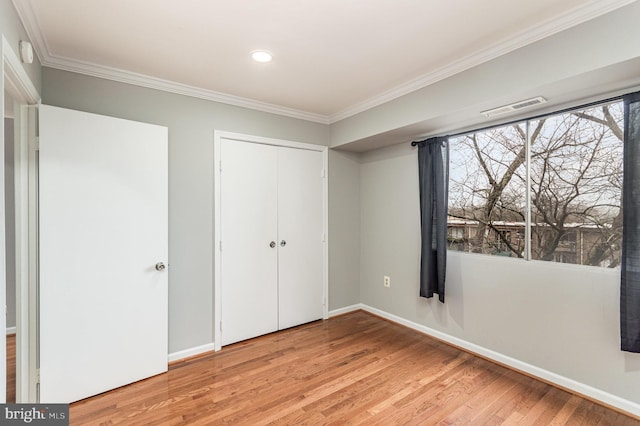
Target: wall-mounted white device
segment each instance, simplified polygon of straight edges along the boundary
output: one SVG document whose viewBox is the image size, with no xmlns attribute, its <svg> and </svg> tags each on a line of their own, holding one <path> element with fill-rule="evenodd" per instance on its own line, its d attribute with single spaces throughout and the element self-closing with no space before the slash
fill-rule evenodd
<svg viewBox="0 0 640 426">
<path fill-rule="evenodd" d="M 26 41 L 20 41 L 19 46 L 20 55 L 21 59 L 24 63 L 30 64 L 32 63 L 34 58 L 33 53 L 33 48 L 30 42 Z"/>
</svg>

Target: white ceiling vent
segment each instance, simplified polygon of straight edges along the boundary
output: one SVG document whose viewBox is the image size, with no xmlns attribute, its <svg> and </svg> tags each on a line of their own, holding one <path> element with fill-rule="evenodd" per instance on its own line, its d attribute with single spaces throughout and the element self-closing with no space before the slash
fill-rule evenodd
<svg viewBox="0 0 640 426">
<path fill-rule="evenodd" d="M 526 108 L 536 105 L 542 104 L 547 102 L 546 98 L 541 97 L 538 97 L 520 101 L 507 105 L 484 111 L 480 112 L 487 117 L 493 117 Z"/>
</svg>

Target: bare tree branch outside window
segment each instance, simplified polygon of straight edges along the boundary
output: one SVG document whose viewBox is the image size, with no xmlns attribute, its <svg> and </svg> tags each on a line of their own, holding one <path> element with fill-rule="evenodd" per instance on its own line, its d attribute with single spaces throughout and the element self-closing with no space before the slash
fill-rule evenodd
<svg viewBox="0 0 640 426">
<path fill-rule="evenodd" d="M 622 103 L 614 103 L 571 113 L 561 114 L 538 120 L 498 128 L 483 132 L 450 139 L 449 246 L 451 250 L 524 258 L 525 252 L 525 220 L 527 208 L 531 208 L 531 237 L 530 246 L 532 259 L 606 267 L 619 266 L 622 219 Z M 531 200 L 526 199 L 526 172 L 528 166 L 531 174 Z M 526 141 L 530 139 L 530 164 L 526 163 Z"/>
</svg>

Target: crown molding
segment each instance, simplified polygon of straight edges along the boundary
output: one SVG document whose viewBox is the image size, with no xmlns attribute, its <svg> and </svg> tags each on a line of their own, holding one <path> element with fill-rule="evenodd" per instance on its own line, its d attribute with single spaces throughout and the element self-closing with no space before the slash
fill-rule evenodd
<svg viewBox="0 0 640 426">
<path fill-rule="evenodd" d="M 12 0 L 12 3 L 29 37 L 37 57 L 41 63 L 48 57 L 49 47 L 43 33 L 41 32 L 39 22 L 33 8 L 30 0 Z"/>
<path fill-rule="evenodd" d="M 255 100 L 227 94 L 171 81 L 133 72 L 54 55 L 49 55 L 47 59 L 43 61 L 43 65 L 53 68 L 105 79 L 192 97 L 255 110 L 293 118 L 324 124 L 330 124 L 327 116 L 294 109 Z"/>
<path fill-rule="evenodd" d="M 380 94 L 358 103 L 336 113 L 329 115 L 329 122 L 332 124 L 418 90 L 479 65 L 555 34 L 593 19 L 619 8 L 635 2 L 637 0 L 592 0 L 587 4 L 573 9 L 563 14 L 543 22 L 531 28 L 526 29 L 500 42 L 494 44 L 425 74 L 419 76 Z"/>
<path fill-rule="evenodd" d="M 582 5 L 508 38 L 406 82 L 382 93 L 330 115 L 317 114 L 196 87 L 137 73 L 55 55 L 52 54 L 32 7 L 31 0 L 11 0 L 30 38 L 40 62 L 44 66 L 183 95 L 323 124 L 332 124 L 428 86 L 442 80 L 557 33 L 632 3 L 638 0 L 590 0 L 586 5 Z"/>
<path fill-rule="evenodd" d="M 205 89 L 133 72 L 52 54 L 32 6 L 31 0 L 11 0 L 34 46 L 35 52 L 43 66 L 129 84 L 226 104 L 323 124 L 329 124 L 328 116 L 304 111 Z"/>
</svg>

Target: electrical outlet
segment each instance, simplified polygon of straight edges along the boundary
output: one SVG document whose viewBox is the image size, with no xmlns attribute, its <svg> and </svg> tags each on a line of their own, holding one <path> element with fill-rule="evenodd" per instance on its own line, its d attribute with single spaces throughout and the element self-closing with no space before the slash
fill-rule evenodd
<svg viewBox="0 0 640 426">
<path fill-rule="evenodd" d="M 384 276 L 383 279 L 383 283 L 384 287 L 390 287 L 390 277 L 388 276 Z"/>
</svg>

